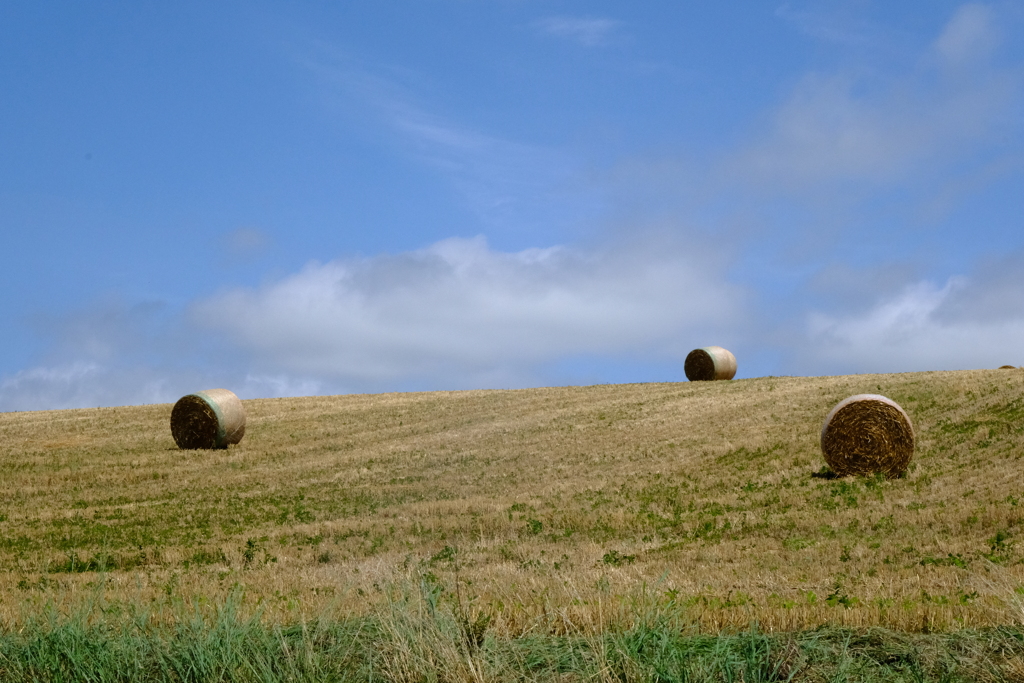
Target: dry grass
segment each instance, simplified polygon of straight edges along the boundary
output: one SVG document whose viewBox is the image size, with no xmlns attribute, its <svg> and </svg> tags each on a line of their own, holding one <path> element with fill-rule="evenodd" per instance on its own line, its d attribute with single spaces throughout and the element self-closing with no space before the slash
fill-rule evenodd
<svg viewBox="0 0 1024 683">
<path fill-rule="evenodd" d="M 168 430 L 171 405 L 86 410 L 0 414 L 0 616 L 15 623 L 48 603 L 69 611 L 98 595 L 113 612 L 125 605 L 218 604 L 232 591 L 271 621 L 339 611 L 358 614 L 389 608 L 405 590 L 454 606 L 465 619 L 499 634 L 593 632 L 631 626 L 639 615 L 670 608 L 701 630 L 743 628 L 756 619 L 764 630 L 800 629 L 824 623 L 930 631 L 1024 621 L 1016 593 L 1023 581 L 1021 456 L 1024 452 L 1024 373 L 1003 370 L 814 378 L 769 378 L 719 382 L 379 395 L 246 401 L 247 438 L 227 451 L 179 451 Z M 853 393 L 883 393 L 904 406 L 918 429 L 917 453 L 905 479 L 832 479 L 822 469 L 818 432 L 831 406 Z"/>
</svg>

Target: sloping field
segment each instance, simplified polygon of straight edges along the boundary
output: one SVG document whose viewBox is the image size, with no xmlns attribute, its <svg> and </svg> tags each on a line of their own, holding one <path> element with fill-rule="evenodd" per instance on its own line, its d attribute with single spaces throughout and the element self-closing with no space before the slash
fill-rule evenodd
<svg viewBox="0 0 1024 683">
<path fill-rule="evenodd" d="M 828 624 L 932 631 L 1020 622 L 1019 588 L 1024 582 L 1024 370 L 996 370 L 813 378 L 761 378 L 728 382 L 643 384 L 500 391 L 445 392 L 245 401 L 249 424 L 243 443 L 226 451 L 179 451 L 168 430 L 171 405 L 0 414 L 0 618 L 17 623 L 49 604 L 67 612 L 99 599 L 109 612 L 136 606 L 221 604 L 231 596 L 273 623 L 337 611 L 356 615 L 394 606 L 413 593 L 430 609 L 439 602 L 454 605 L 472 629 L 509 633 L 583 633 L 630 625 L 638 614 L 672 608 L 700 630 L 743 629 L 756 620 L 764 630 L 793 630 Z M 831 479 L 823 469 L 817 437 L 827 411 L 847 395 L 883 393 L 904 406 L 918 429 L 918 451 L 905 479 Z"/>
</svg>

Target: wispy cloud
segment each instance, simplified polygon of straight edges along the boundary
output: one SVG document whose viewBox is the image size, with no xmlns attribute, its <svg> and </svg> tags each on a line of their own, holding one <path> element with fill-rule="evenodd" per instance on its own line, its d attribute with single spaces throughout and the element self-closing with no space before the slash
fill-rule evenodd
<svg viewBox="0 0 1024 683">
<path fill-rule="evenodd" d="M 405 86 L 397 76 L 386 77 L 364 66 L 357 65 L 335 50 L 323 48 L 317 56 L 303 63 L 321 78 L 326 88 L 367 108 L 402 151 L 441 174 L 486 228 L 494 230 L 513 229 L 543 221 L 551 228 L 588 212 L 597 199 L 579 191 L 572 180 L 579 172 L 579 162 L 562 150 L 482 132 L 436 112 L 415 95 L 415 88 Z"/>
<path fill-rule="evenodd" d="M 789 3 L 784 3 L 776 9 L 776 16 L 789 23 L 802 33 L 822 41 L 851 45 L 862 45 L 870 42 L 876 30 L 865 22 L 852 18 L 841 5 L 830 6 L 828 10 L 820 8 L 795 7 Z"/>
<path fill-rule="evenodd" d="M 963 6 L 954 13 L 928 51 L 919 58 L 917 66 L 902 74 L 865 70 L 807 74 L 769 120 L 768 126 L 758 133 L 761 139 L 740 152 L 723 171 L 730 176 L 740 173 L 772 189 L 802 190 L 817 194 L 825 184 L 840 183 L 847 187 L 891 187 L 904 182 L 930 178 L 963 160 L 964 156 L 1002 137 L 1007 125 L 1020 128 L 1007 117 L 1024 86 L 1018 69 L 997 69 L 986 61 L 1000 40 L 993 11 L 985 6 L 973 4 Z M 785 5 L 779 11 L 791 16 L 795 11 Z"/>
<path fill-rule="evenodd" d="M 510 141 L 469 130 L 408 106 L 392 108 L 392 126 L 402 133 L 420 158 L 444 173 L 474 211 L 485 223 L 494 227 L 513 221 L 528 221 L 540 211 L 546 214 L 557 213 L 556 203 L 570 199 L 561 193 L 574 169 L 572 160 L 556 151 L 537 146 Z"/>
<path fill-rule="evenodd" d="M 535 21 L 534 26 L 542 33 L 560 38 L 571 40 L 587 47 L 603 46 L 609 43 L 614 31 L 620 26 L 620 22 L 608 18 L 586 17 L 552 16 Z"/>
<path fill-rule="evenodd" d="M 997 27 L 995 14 L 989 6 L 974 3 L 961 6 L 956 12 L 935 42 L 934 46 L 939 55 L 947 62 L 954 65 L 960 65 L 988 57 L 1001 40 L 1001 33 Z"/>
<path fill-rule="evenodd" d="M 271 243 L 271 239 L 267 233 L 257 228 L 251 227 L 239 227 L 225 234 L 221 240 L 227 256 L 232 260 L 250 261 L 255 259 L 266 251 Z"/>
<path fill-rule="evenodd" d="M 941 90 L 916 91 L 903 82 L 863 92 L 865 84 L 845 75 L 824 76 L 810 75 L 775 115 L 768 135 L 735 157 L 728 172 L 745 174 L 749 178 L 774 189 L 811 189 L 835 182 L 867 184 L 876 187 L 922 177 L 920 171 L 932 177 L 937 166 L 961 159 L 965 149 L 994 139 L 1005 114 L 1022 84 L 1012 76 L 977 82 L 962 82 Z"/>
</svg>

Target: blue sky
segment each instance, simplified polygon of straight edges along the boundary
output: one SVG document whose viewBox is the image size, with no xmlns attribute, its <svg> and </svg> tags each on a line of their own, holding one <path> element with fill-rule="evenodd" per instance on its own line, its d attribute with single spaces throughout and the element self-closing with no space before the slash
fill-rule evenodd
<svg viewBox="0 0 1024 683">
<path fill-rule="evenodd" d="M 692 348 L 716 343 L 735 351 L 741 377 L 1024 366 L 1024 10 L 1020 2 L 560 2 L 532 0 L 380 0 L 373 2 L 10 2 L 0 10 L 0 411 L 173 401 L 192 390 L 224 385 L 245 397 L 682 380 L 682 360 Z"/>
</svg>

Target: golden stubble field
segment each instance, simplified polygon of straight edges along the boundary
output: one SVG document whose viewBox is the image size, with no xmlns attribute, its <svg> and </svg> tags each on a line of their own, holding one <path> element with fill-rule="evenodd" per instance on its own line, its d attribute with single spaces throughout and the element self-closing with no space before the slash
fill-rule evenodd
<svg viewBox="0 0 1024 683">
<path fill-rule="evenodd" d="M 168 430 L 171 405 L 0 414 L 0 619 L 15 624 L 50 606 L 66 612 L 97 603 L 107 612 L 220 605 L 231 596 L 269 621 L 393 609 L 413 594 L 420 609 L 444 602 L 472 621 L 506 633 L 600 631 L 671 610 L 702 630 L 730 628 L 799 629 L 826 623 L 929 631 L 1024 621 L 1024 477 L 1024 370 L 993 370 L 811 378 L 773 377 L 733 381 L 347 396 L 245 401 L 249 422 L 243 442 L 227 451 L 179 451 Z M 853 393 L 884 393 L 904 406 L 918 429 L 918 449 L 906 479 L 829 479 L 817 444 L 822 421 L 833 405 Z"/>
</svg>

